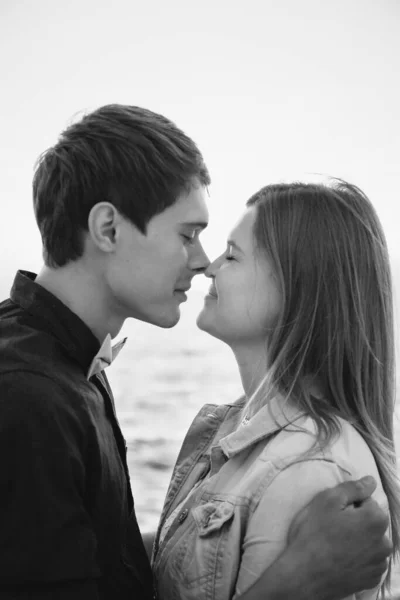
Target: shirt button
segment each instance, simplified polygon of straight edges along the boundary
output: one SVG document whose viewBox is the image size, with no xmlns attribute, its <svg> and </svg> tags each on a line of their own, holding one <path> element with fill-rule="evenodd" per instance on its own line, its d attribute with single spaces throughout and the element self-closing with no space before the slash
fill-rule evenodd
<svg viewBox="0 0 400 600">
<path fill-rule="evenodd" d="M 184 522 L 188 515 L 188 509 L 185 509 L 179 514 L 178 519 L 179 524 L 182 524 Z"/>
</svg>

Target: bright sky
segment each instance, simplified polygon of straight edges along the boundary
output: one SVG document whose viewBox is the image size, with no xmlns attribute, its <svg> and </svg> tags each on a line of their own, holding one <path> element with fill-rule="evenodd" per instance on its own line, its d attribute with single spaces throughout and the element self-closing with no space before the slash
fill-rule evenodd
<svg viewBox="0 0 400 600">
<path fill-rule="evenodd" d="M 400 156 L 400 34 L 400 2 L 396 0 L 337 0 L 328 3 L 317 0 L 116 0 L 71 0 L 62 3 L 49 0 L 0 0 L 1 137 L 2 221 L 0 244 L 1 267 L 0 292 L 7 294 L 16 268 L 40 269 L 42 253 L 31 206 L 31 181 L 34 162 L 41 152 L 56 141 L 58 135 L 76 113 L 113 102 L 140 105 L 165 114 L 196 140 L 205 157 L 213 179 L 210 202 L 211 225 L 203 237 L 207 251 L 213 256 L 223 248 L 227 233 L 243 209 L 246 199 L 261 186 L 281 179 L 310 178 L 310 173 L 321 173 L 346 178 L 360 186 L 374 202 L 384 226 L 393 258 L 400 264 L 399 222 Z"/>
</svg>

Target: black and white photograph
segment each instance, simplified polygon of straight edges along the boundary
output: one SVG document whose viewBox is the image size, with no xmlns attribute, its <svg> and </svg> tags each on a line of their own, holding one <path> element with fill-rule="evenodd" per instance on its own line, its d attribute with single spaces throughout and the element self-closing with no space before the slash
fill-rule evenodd
<svg viewBox="0 0 400 600">
<path fill-rule="evenodd" d="M 0 310 L 0 600 L 400 600 L 400 0 L 204 0 L 200 3 L 189 0 L 0 0 L 0 159 L 1 163 Z"/>
</svg>

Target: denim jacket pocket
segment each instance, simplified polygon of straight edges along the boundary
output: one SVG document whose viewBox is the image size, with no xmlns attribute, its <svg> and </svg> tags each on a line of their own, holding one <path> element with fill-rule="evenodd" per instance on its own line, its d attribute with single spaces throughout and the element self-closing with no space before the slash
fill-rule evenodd
<svg viewBox="0 0 400 600">
<path fill-rule="evenodd" d="M 240 529 L 240 519 L 236 514 L 237 508 L 233 502 L 214 498 L 201 505 L 194 507 L 191 511 L 191 524 L 176 542 L 168 554 L 168 566 L 169 576 L 173 576 L 168 586 L 174 591 L 170 597 L 183 597 L 189 600 L 213 600 L 217 597 L 223 600 L 228 600 L 233 594 L 234 590 L 233 585 L 237 575 L 239 550 L 237 546 Z M 217 589 L 221 590 L 216 594 Z"/>
<path fill-rule="evenodd" d="M 234 506 L 231 502 L 223 501 L 219 502 L 211 501 L 204 504 L 193 509 L 192 514 L 197 526 L 199 538 L 200 537 L 204 538 L 220 530 L 223 526 L 226 523 L 232 519 L 234 515 Z"/>
</svg>

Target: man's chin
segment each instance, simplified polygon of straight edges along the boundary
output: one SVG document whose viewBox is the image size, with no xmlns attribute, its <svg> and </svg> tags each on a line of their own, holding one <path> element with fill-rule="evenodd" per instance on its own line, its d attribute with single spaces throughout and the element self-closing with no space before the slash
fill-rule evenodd
<svg viewBox="0 0 400 600">
<path fill-rule="evenodd" d="M 179 321 L 181 316 L 179 308 L 176 309 L 168 313 L 143 314 L 136 314 L 131 317 L 152 325 L 162 328 L 171 328 L 175 326 Z"/>
<path fill-rule="evenodd" d="M 153 324 L 159 327 L 164 328 L 172 328 L 177 325 L 181 317 L 181 316 L 179 308 L 178 309 L 175 313 L 167 314 L 157 317 L 153 322 Z"/>
<path fill-rule="evenodd" d="M 159 323 L 155 323 L 158 327 L 168 329 L 168 328 L 172 328 L 177 325 L 180 319 L 180 316 L 174 320 L 164 321 Z"/>
</svg>

